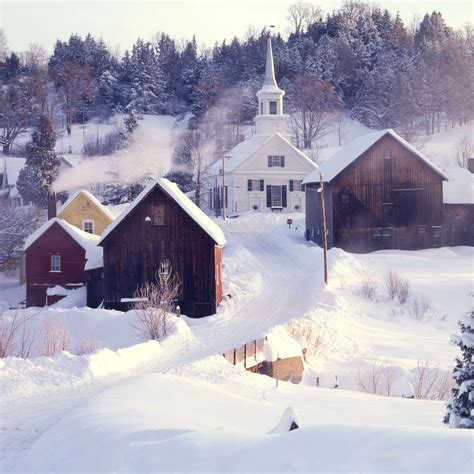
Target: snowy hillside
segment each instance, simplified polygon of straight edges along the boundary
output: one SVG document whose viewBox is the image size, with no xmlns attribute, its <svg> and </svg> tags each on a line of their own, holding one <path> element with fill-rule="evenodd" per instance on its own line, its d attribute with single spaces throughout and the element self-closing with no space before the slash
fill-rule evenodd
<svg viewBox="0 0 474 474">
<path fill-rule="evenodd" d="M 140 343 L 132 328 L 135 314 L 114 311 L 53 307 L 41 310 L 33 317 L 39 328 L 42 320 L 59 320 L 70 333 L 69 351 L 75 352 L 83 340 L 95 340 L 96 353 L 78 356 L 65 352 L 52 357 L 25 359 L 6 358 L 0 362 L 0 400 L 2 404 L 2 463 L 6 471 L 53 470 L 195 471 L 254 470 L 373 472 L 390 471 L 471 472 L 469 448 L 472 439 L 468 433 L 445 429 L 441 422 L 445 402 L 384 397 L 356 392 L 376 362 L 392 369 L 394 380 L 391 395 L 412 396 L 419 362 L 427 362 L 440 370 L 451 367 L 456 350 L 448 343 L 459 316 L 471 306 L 473 252 L 470 248 L 437 249 L 414 252 L 383 251 L 365 255 L 351 255 L 335 248 L 329 252 L 329 286 L 322 288 L 322 250 L 303 239 L 301 218 L 289 229 L 284 215 L 251 214 L 220 223 L 227 237 L 223 263 L 225 294 L 229 295 L 216 316 L 195 320 L 184 317 L 173 326 L 166 340 Z M 277 389 L 273 379 L 245 372 L 243 368 L 230 365 L 220 354 L 243 343 L 281 331 L 309 350 L 303 383 L 297 386 L 281 382 Z M 389 300 L 383 281 L 386 270 L 396 270 L 409 281 L 411 292 L 405 304 Z M 302 429 L 286 434 L 268 435 L 289 405 L 296 410 Z M 377 285 L 370 300 L 359 294 L 365 277 L 370 275 Z M 318 337 L 318 348 L 308 342 L 296 328 L 309 326 Z M 425 313 L 416 305 L 424 301 Z M 334 390 L 336 374 L 340 390 Z M 316 377 L 320 377 L 320 388 L 316 388 Z M 449 456 L 455 450 L 460 457 Z"/>
</svg>

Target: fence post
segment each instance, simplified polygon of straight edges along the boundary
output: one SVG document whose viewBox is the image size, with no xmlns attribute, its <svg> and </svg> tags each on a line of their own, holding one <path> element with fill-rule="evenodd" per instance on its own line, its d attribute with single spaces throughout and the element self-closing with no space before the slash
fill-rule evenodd
<svg viewBox="0 0 474 474">
<path fill-rule="evenodd" d="M 245 370 L 247 368 L 246 366 L 247 350 L 247 345 L 245 342 L 244 349 L 244 366 Z"/>
<path fill-rule="evenodd" d="M 257 342 L 258 341 L 254 340 L 254 358 L 256 362 L 257 360 L 256 356 L 257 352 Z"/>
<path fill-rule="evenodd" d="M 236 365 L 236 350 L 234 347 L 233 354 L 233 365 Z"/>
</svg>

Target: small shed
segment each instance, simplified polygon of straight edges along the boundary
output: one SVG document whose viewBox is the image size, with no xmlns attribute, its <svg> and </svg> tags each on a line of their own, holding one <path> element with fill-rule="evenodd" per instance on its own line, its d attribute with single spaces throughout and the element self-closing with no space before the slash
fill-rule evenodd
<svg viewBox="0 0 474 474">
<path fill-rule="evenodd" d="M 215 314 L 222 297 L 221 252 L 226 242 L 222 230 L 173 183 L 163 177 L 151 183 L 105 230 L 98 245 L 104 248 L 104 307 L 123 310 L 128 308 L 126 301 L 134 297 L 135 293 L 146 281 L 155 282 L 155 273 L 163 260 L 170 260 L 173 269 L 182 281 L 181 293 L 177 302 L 180 306 L 183 313 L 191 317 L 199 317 Z"/>
<path fill-rule="evenodd" d="M 55 303 L 64 296 L 57 291 L 48 295 L 48 289 L 55 288 L 74 289 L 86 285 L 86 276 L 84 268 L 87 260 L 96 260 L 103 250 L 97 246 L 99 237 L 85 232 L 59 218 L 52 218 L 33 233 L 27 240 L 24 247 L 26 262 L 26 306 L 43 306 Z"/>
</svg>

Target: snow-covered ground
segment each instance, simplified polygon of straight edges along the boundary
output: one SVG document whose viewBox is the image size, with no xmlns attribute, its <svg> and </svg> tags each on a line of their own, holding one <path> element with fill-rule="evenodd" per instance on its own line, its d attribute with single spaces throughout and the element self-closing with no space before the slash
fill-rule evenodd
<svg viewBox="0 0 474 474">
<path fill-rule="evenodd" d="M 286 225 L 287 215 L 250 214 L 220 222 L 228 242 L 223 255 L 226 301 L 215 316 L 194 320 L 185 317 L 176 321 L 165 341 L 140 342 L 133 330 L 134 313 L 60 307 L 44 308 L 34 315 L 38 324 L 45 319 L 58 319 L 71 332 L 69 351 L 74 352 L 81 338 L 94 339 L 102 349 L 88 355 L 61 354 L 24 360 L 12 358 L 0 360 L 1 471 L 166 471 L 447 472 L 472 472 L 472 436 L 468 431 L 448 429 L 441 423 L 445 402 L 375 396 L 350 390 L 358 389 L 357 376 L 368 371 L 375 360 L 396 370 L 393 394 L 411 396 L 415 366 L 421 360 L 449 368 L 457 351 L 448 342 L 459 315 L 471 308 L 474 251 L 465 247 L 436 249 L 413 252 L 383 251 L 359 256 L 334 249 L 329 252 L 329 283 L 325 288 L 322 281 L 322 250 L 303 239 L 303 219 L 295 215 L 292 229 Z M 282 383 L 276 389 L 274 380 L 229 365 L 220 354 L 253 339 L 295 328 L 295 321 L 319 335 L 317 352 L 309 353 L 302 385 Z M 386 270 L 395 270 L 410 282 L 411 292 L 405 305 L 389 300 L 383 281 Z M 301 429 L 285 434 L 266 434 L 276 426 L 288 405 L 298 414 Z M 360 295 L 361 281 L 369 274 L 378 285 L 372 300 Z M 429 309 L 422 317 L 414 311 L 416 301 L 429 301 Z M 292 335 L 304 345 L 298 331 Z M 315 387 L 316 377 L 320 377 L 320 388 Z M 334 390 L 336 374 L 340 389 Z"/>
</svg>

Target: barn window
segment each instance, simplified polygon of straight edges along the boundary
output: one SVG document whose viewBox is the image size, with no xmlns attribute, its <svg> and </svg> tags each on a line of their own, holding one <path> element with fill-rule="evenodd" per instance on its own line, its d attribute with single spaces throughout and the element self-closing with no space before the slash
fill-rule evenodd
<svg viewBox="0 0 474 474">
<path fill-rule="evenodd" d="M 285 167 L 285 157 L 280 155 L 269 155 L 268 158 L 268 167 Z"/>
<path fill-rule="evenodd" d="M 61 259 L 60 255 L 52 255 L 51 258 L 51 272 L 61 272 Z"/>
<path fill-rule="evenodd" d="M 373 236 L 376 237 L 380 237 L 382 234 L 382 229 L 378 228 L 374 228 L 373 231 Z"/>
<path fill-rule="evenodd" d="M 83 220 L 83 230 L 88 233 L 93 234 L 94 234 L 94 221 L 92 220 Z"/>
<path fill-rule="evenodd" d="M 165 219 L 166 215 L 166 205 L 163 203 L 153 203 L 152 206 L 152 224 L 156 226 L 162 226 L 166 225 Z"/>
<path fill-rule="evenodd" d="M 382 231 L 383 238 L 384 237 L 390 237 L 391 235 L 391 228 L 384 228 Z"/>
<path fill-rule="evenodd" d="M 349 203 L 349 195 L 347 194 L 342 194 L 342 203 L 345 204 Z"/>
<path fill-rule="evenodd" d="M 421 234 L 426 234 L 426 227 L 428 226 L 424 225 L 419 225 L 418 228 L 418 233 Z"/>
<path fill-rule="evenodd" d="M 391 159 L 391 150 L 389 148 L 385 148 L 384 151 L 384 156 L 383 154 L 384 159 Z"/>
<path fill-rule="evenodd" d="M 270 101 L 269 104 L 269 113 L 272 115 L 277 115 L 277 102 L 275 101 Z"/>
</svg>

